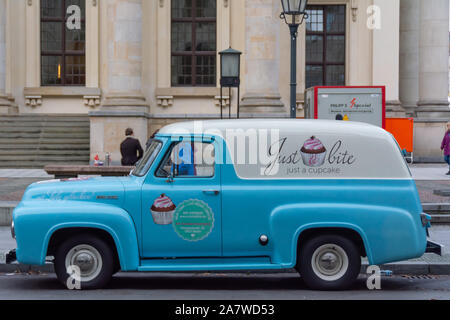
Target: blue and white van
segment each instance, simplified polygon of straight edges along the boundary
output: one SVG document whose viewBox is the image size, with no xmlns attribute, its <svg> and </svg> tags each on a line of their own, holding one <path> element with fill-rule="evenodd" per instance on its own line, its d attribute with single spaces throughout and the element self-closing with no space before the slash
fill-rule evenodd
<svg viewBox="0 0 450 320">
<path fill-rule="evenodd" d="M 64 285 L 77 273 L 83 289 L 103 288 L 115 272 L 141 272 L 288 269 L 296 268 L 307 285 L 312 289 L 330 290 L 347 288 L 359 276 L 362 257 L 366 257 L 372 266 L 419 257 L 427 251 L 440 254 L 441 246 L 427 240 L 430 217 L 423 212 L 414 180 L 394 138 L 384 130 L 374 126 L 360 123 L 312 120 L 233 120 L 178 123 L 164 127 L 150 142 L 144 157 L 129 176 L 120 178 L 87 178 L 47 181 L 30 185 L 13 214 L 13 230 L 17 243 L 17 251 L 9 254 L 23 264 L 43 265 L 49 257 L 54 257 L 55 273 Z"/>
</svg>

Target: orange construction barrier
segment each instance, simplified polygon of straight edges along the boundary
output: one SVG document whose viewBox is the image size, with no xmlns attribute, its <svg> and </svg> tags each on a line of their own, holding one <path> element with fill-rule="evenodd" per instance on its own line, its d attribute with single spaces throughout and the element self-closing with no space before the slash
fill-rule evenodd
<svg viewBox="0 0 450 320">
<path fill-rule="evenodd" d="M 386 131 L 390 132 L 395 138 L 399 144 L 401 149 L 406 151 L 413 154 L 414 142 L 413 144 L 414 138 L 413 140 L 414 128 L 414 118 L 386 118 Z"/>
</svg>

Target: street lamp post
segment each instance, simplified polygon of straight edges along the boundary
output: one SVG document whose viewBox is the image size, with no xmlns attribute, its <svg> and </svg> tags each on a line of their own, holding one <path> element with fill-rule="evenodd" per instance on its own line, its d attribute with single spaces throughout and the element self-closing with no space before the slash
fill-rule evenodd
<svg viewBox="0 0 450 320">
<path fill-rule="evenodd" d="M 231 118 L 231 88 L 235 87 L 238 89 L 237 104 L 237 118 L 239 118 L 239 114 L 240 86 L 240 57 L 242 52 L 236 50 L 231 48 L 219 52 L 221 64 L 220 93 L 220 97 L 221 119 L 223 119 L 222 90 L 223 87 L 229 87 L 229 98 L 230 102 L 229 113 L 229 118 Z"/>
<path fill-rule="evenodd" d="M 297 53 L 297 40 L 298 28 L 299 26 L 307 16 L 306 12 L 306 8 L 308 0 L 281 0 L 282 8 L 283 12 L 282 12 L 280 17 L 285 20 L 286 24 L 289 26 L 291 37 L 291 81 L 290 88 L 291 86 L 290 97 L 290 114 L 291 118 L 296 118 L 297 113 L 296 98 L 296 91 L 297 85 L 296 81 L 297 75 L 296 71 L 297 65 L 297 61 L 296 57 Z"/>
</svg>

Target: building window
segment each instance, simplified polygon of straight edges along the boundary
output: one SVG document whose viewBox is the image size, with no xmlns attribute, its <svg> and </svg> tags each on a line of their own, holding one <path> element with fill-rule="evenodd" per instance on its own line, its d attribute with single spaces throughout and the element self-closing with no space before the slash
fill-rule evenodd
<svg viewBox="0 0 450 320">
<path fill-rule="evenodd" d="M 86 80 L 85 55 L 85 0 L 41 0 L 41 86 L 85 86 Z"/>
<path fill-rule="evenodd" d="M 345 45 L 346 41 L 345 37 L 346 23 L 346 9 L 345 5 L 329 5 L 325 6 L 308 6 L 307 11 L 309 16 L 306 22 L 306 88 L 323 85 L 330 86 L 341 86 L 345 85 L 345 64 L 346 52 Z"/>
<path fill-rule="evenodd" d="M 171 17 L 172 17 L 171 28 L 171 78 L 172 86 L 216 86 L 216 10 L 216 0 L 172 0 Z"/>
</svg>

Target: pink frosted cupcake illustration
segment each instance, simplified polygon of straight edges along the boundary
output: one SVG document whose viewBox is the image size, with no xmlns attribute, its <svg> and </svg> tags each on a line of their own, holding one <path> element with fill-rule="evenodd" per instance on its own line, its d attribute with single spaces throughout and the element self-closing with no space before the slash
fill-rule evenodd
<svg viewBox="0 0 450 320">
<path fill-rule="evenodd" d="M 155 224 L 162 225 L 168 225 L 172 224 L 173 214 L 176 208 L 174 204 L 171 199 L 164 194 L 163 194 L 155 200 L 153 205 L 150 210 Z"/>
<path fill-rule="evenodd" d="M 304 144 L 301 150 L 302 159 L 305 165 L 311 167 L 319 167 L 323 165 L 326 157 L 327 151 L 323 144 L 320 140 L 313 136 L 308 140 Z"/>
</svg>

